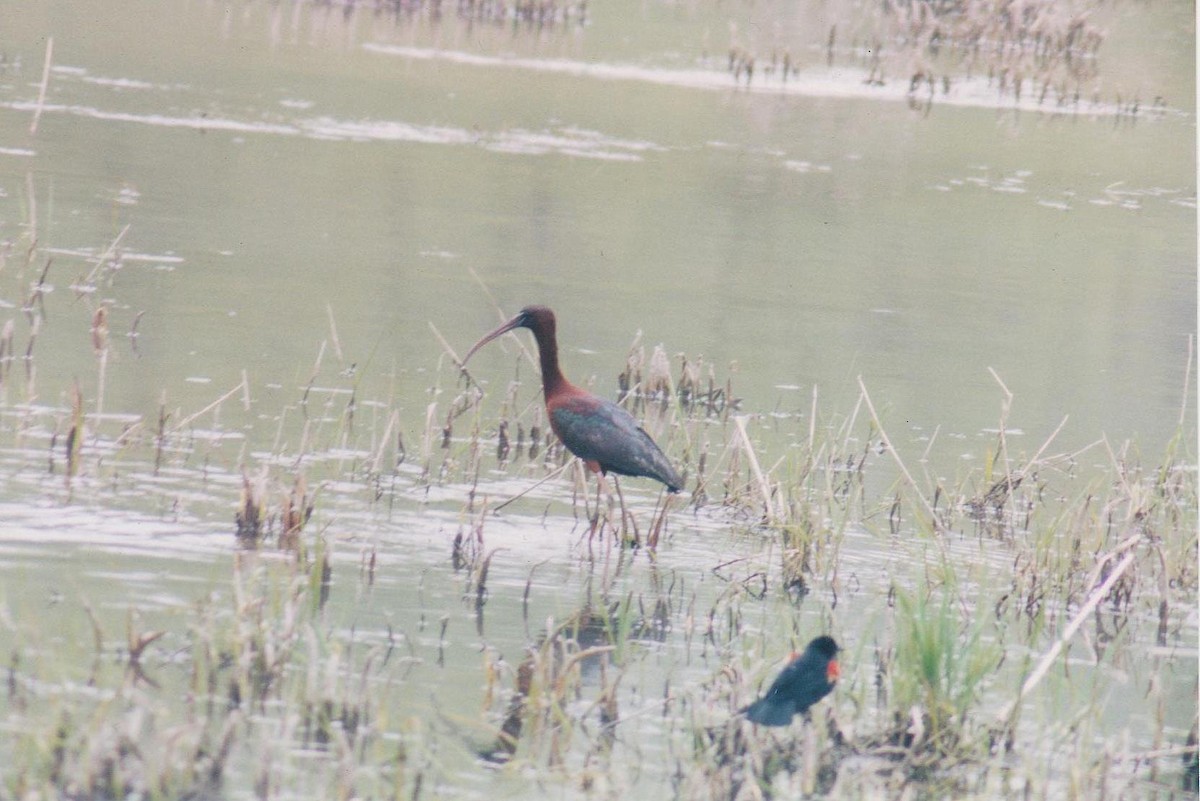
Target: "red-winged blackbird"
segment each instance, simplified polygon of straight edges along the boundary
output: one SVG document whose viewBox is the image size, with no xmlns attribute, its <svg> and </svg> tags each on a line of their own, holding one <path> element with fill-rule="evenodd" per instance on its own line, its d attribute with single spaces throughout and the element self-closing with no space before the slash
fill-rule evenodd
<svg viewBox="0 0 1200 801">
<path fill-rule="evenodd" d="M 840 648 L 830 636 L 820 636 L 811 641 L 801 655 L 793 660 L 780 674 L 763 697 L 742 710 L 750 721 L 767 726 L 784 726 L 790 724 L 794 715 L 804 713 L 832 690 L 839 676 L 839 667 L 835 657 Z"/>
</svg>

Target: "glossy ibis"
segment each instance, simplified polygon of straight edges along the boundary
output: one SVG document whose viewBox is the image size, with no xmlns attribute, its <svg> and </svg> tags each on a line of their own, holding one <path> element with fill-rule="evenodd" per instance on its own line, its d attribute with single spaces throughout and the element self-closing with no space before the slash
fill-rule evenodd
<svg viewBox="0 0 1200 801">
<path fill-rule="evenodd" d="M 839 676 L 839 667 L 836 657 L 839 647 L 831 636 L 819 636 L 810 642 L 802 654 L 789 663 L 775 680 L 763 697 L 742 710 L 752 722 L 767 726 L 785 726 L 790 724 L 795 714 L 803 714 L 832 690 Z"/>
<path fill-rule="evenodd" d="M 555 314 L 545 306 L 529 306 L 520 311 L 516 316 L 479 340 L 465 355 L 462 365 L 484 344 L 516 328 L 527 328 L 532 332 L 538 346 L 545 401 L 551 428 L 569 451 L 580 458 L 590 470 L 602 475 L 610 472 L 631 477 L 648 477 L 661 481 L 671 493 L 680 492 L 683 481 L 653 440 L 624 408 L 575 386 L 565 379 L 559 366 Z"/>
</svg>

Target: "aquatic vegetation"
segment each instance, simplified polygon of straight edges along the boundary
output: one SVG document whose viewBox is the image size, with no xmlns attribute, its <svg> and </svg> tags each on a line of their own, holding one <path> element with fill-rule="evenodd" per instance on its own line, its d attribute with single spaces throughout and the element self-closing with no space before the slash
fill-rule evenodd
<svg viewBox="0 0 1200 801">
<path fill-rule="evenodd" d="M 154 274 L 128 285 L 133 236 L 120 191 L 91 248 L 49 249 L 78 193 L 55 183 L 57 210 L 39 223 L 31 169 L 20 231 L 0 241 L 0 461 L 7 519 L 0 549 L 0 647 L 5 715 L 0 718 L 0 798 L 475 797 L 487 793 L 694 798 L 1108 796 L 1192 791 L 1197 767 L 1197 479 L 1190 350 L 1162 360 L 1186 364 L 1177 435 L 1169 442 L 1060 444 L 1060 427 L 1021 439 L 1011 391 L 994 371 L 1000 412 L 959 432 L 916 432 L 901 399 L 850 373 L 848 402 L 830 402 L 815 389 L 764 409 L 744 391 L 737 366 L 636 336 L 581 384 L 628 410 L 662 447 L 686 491 L 673 502 L 638 482 L 596 502 L 583 467 L 552 433 L 527 351 L 485 374 L 465 371 L 434 319 L 418 345 L 383 331 L 374 345 L 343 337 L 332 306 L 279 335 L 311 354 L 270 372 L 237 360 L 252 347 L 277 361 L 285 346 L 266 337 L 215 358 L 234 363 L 215 380 L 186 372 L 188 392 L 130 369 L 187 320 L 163 317 Z M 423 113 L 450 114 L 446 82 L 422 82 L 438 69 L 497 90 L 519 67 L 569 87 L 574 74 L 635 83 L 630 113 L 642 114 L 637 96 L 699 85 L 728 107 L 789 116 L 799 91 L 777 103 L 731 87 L 720 70 L 595 63 L 572 49 L 587 32 L 585 3 L 306 3 L 249 5 L 227 41 L 266 18 L 276 44 L 290 12 L 296 38 L 329 36 L 421 73 L 404 91 L 434 89 Z M 1099 75 L 1100 32 L 1088 18 L 1053 28 L 1047 4 L 1029 3 L 1018 19 L 985 19 L 981 3 L 864 6 L 872 31 L 814 28 L 830 61 L 857 60 L 869 80 L 943 95 L 969 73 L 1003 96 L 1073 107 Z M 306 102 L 332 104 L 340 89 L 265 111 L 248 101 L 255 122 L 56 107 L 43 77 L 47 117 L 176 125 L 211 149 L 216 131 L 239 136 L 220 146 L 250 152 L 256 136 L 366 140 L 379 156 L 389 147 L 453 143 L 480 155 L 549 152 L 575 188 L 579 157 L 659 170 L 694 146 L 706 159 L 726 143 L 682 137 L 669 146 L 577 128 L 571 114 L 539 131 L 477 131 L 465 122 L 414 125 L 332 117 L 278 121 Z M 740 714 L 809 640 L 830 633 L 844 648 L 838 687 L 790 724 L 767 732 Z M 778 151 L 762 157 L 739 139 L 734 178 L 776 183 L 736 225 L 752 227 L 804 180 L 823 177 L 833 156 Z M 796 81 L 799 52 L 781 46 L 770 56 L 731 52 L 730 69 L 753 88 Z M 1189 201 L 1184 190 L 1111 186 L 1103 197 L 1124 215 L 1135 198 Z M 257 287 L 241 316 L 288 299 L 285 282 Z M 1027 176 L 1004 164 L 979 179 L 981 190 L 1012 189 Z M 171 108 L 214 98 L 172 86 Z M 323 210 L 321 223 L 358 222 Z M 277 55 L 294 65 L 294 42 Z M 235 314 L 208 325 L 237 327 Z M 849 179 L 835 193 L 863 191 Z"/>
<path fill-rule="evenodd" d="M 1083 3 L 1032 2 L 1019 5 L 979 0 L 957 3 L 917 2 L 883 4 L 881 13 L 883 50 L 892 47 L 908 59 L 909 66 L 900 79 L 908 80 L 910 93 L 927 90 L 930 97 L 964 73 L 966 78 L 985 73 L 997 92 L 1020 101 L 1023 91 L 1037 94 L 1039 105 L 1049 99 L 1058 105 L 1078 104 L 1082 93 L 1087 98 L 1100 73 L 1098 53 L 1106 35 L 1093 18 L 1099 4 Z M 882 80 L 883 66 L 876 60 L 877 72 Z"/>
<path fill-rule="evenodd" d="M 807 29 L 792 37 L 780 35 L 743 34 L 733 23 L 726 67 L 736 85 L 786 87 L 812 72 L 810 52 L 821 50 L 827 69 L 840 70 L 851 67 L 861 70 L 865 86 L 903 85 L 910 107 L 928 114 L 933 104 L 963 93 L 984 95 L 1022 107 L 1054 111 L 1098 110 L 1110 104 L 1119 116 L 1136 117 L 1141 110 L 1159 114 L 1167 109 L 1163 97 L 1122 96 L 1106 90 L 1100 54 L 1109 32 L 1104 22 L 1114 5 L 1089 0 L 1067 3 L 1045 0 L 1017 3 L 988 0 L 899 0 L 874 4 L 831 4 L 815 17 L 827 21 L 820 42 Z"/>
<path fill-rule="evenodd" d="M 920 591 L 913 595 L 897 590 L 897 625 L 893 657 L 886 669 L 891 680 L 894 709 L 909 709 L 909 715 L 899 721 L 892 740 L 910 750 L 925 752 L 935 764 L 937 759 L 956 755 L 970 735 L 970 717 L 980 696 L 983 682 L 996 670 L 1001 649 L 983 639 L 987 609 L 976 615 L 979 619 L 963 625 L 957 603 L 951 597 L 955 587 L 945 587 L 936 602 Z"/>
<path fill-rule="evenodd" d="M 1185 427 L 1150 468 L 1132 446 L 1098 441 L 1080 451 L 1054 452 L 1055 430 L 1031 452 L 1017 451 L 1011 431 L 1012 394 L 1005 393 L 991 446 L 949 480 L 915 462 L 865 387 L 850 414 L 824 418 L 816 395 L 802 416 L 756 415 L 737 408 L 731 379 L 691 358 L 645 360 L 638 340 L 610 392 L 653 429 L 694 490 L 683 508 L 669 509 L 637 487 L 626 493 L 630 522 L 601 513 L 595 538 L 583 470 L 546 434 L 535 382 L 513 381 L 486 393 L 448 362 L 431 373 L 430 401 L 409 421 L 400 407 L 362 395 L 354 374 L 323 363 L 337 348 L 333 325 L 290 409 L 271 418 L 270 449 L 251 451 L 227 432 L 220 410 L 251 391 L 245 381 L 194 412 L 160 404 L 142 418 L 101 416 L 82 384 L 70 384 L 61 408 L 5 408 L 0 438 L 53 452 L 45 483 L 65 503 L 87 503 L 113 486 L 162 494 L 164 510 L 185 505 L 215 522 L 226 544 L 195 601 L 150 609 L 131 603 L 119 645 L 89 604 L 73 612 L 94 636 L 75 645 L 84 676 L 65 666 L 47 634 L 24 622 L 22 599 L 5 598 L 9 709 L 0 778 L 3 797 L 185 797 L 251 787 L 259 797 L 287 797 L 314 785 L 331 794 L 409 797 L 490 768 L 586 793 L 634 787 L 715 798 L 887 791 L 914 783 L 932 797 L 987 795 L 990 787 L 1072 784 L 1083 789 L 1187 781 L 1196 752 L 1193 734 L 1168 707 L 1174 667 L 1195 658 L 1196 473 Z M 825 631 L 846 645 L 837 689 L 790 726 L 767 732 L 737 714 L 778 671 L 787 653 Z M 393 619 L 377 600 L 402 560 L 421 564 L 416 619 Z M 445 527 L 434 553 L 405 552 L 380 540 L 399 513 Z M 1117 677 L 1129 670 L 1149 686 L 1133 729 L 1105 722 Z M 522 567 L 514 534 L 527 528 L 569 553 Z M 709 537 L 721 543 L 722 558 L 700 570 L 673 555 Z M 579 589 L 575 608 L 563 611 L 546 586 L 563 581 Z M 427 592 L 444 581 L 434 565 L 448 567 L 450 608 L 428 605 Z M 633 526 L 659 550 L 626 548 L 621 525 Z M 466 672 L 456 639 L 463 638 L 461 616 L 472 626 Z M 858 555 L 863 542 L 885 543 L 874 565 Z M 1149 646 L 1155 655 L 1144 669 L 1131 654 Z M 181 500 L 199 482 L 206 500 Z M 183 486 L 160 483 L 172 473 L 189 477 Z M 1062 770 L 1040 760 L 1054 753 Z"/>
</svg>

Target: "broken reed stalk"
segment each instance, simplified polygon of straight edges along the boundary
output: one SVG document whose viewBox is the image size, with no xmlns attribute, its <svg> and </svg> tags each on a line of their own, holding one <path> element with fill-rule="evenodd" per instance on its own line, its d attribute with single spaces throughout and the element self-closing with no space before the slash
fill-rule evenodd
<svg viewBox="0 0 1200 801">
<path fill-rule="evenodd" d="M 138 340 L 139 336 L 138 327 L 142 318 L 145 314 L 145 310 L 139 310 L 135 315 L 133 319 L 129 330 L 127 334 L 131 349 L 136 357 L 140 358 L 141 354 L 138 345 Z"/>
<path fill-rule="evenodd" d="M 1015 487 L 1013 474 L 1007 446 L 1007 422 L 1014 397 L 995 369 L 989 366 L 988 371 L 1004 393 L 1004 399 L 1001 406 L 1001 413 L 999 425 L 1000 454 L 1003 458 L 1006 494 L 1005 501 L 1010 519 L 1015 520 L 1016 518 L 1013 495 Z"/>
<path fill-rule="evenodd" d="M 93 284 L 97 273 L 103 266 L 107 262 L 114 256 L 123 239 L 131 228 L 131 224 L 126 224 L 118 234 L 109 244 L 103 252 L 96 258 L 96 262 L 92 269 L 83 281 L 88 284 Z"/>
<path fill-rule="evenodd" d="M 860 395 L 856 401 L 854 408 L 849 418 L 843 427 L 844 435 L 841 446 L 841 452 L 844 454 L 848 452 L 850 438 L 854 429 L 855 424 L 863 402 L 863 396 L 860 392 Z"/>
<path fill-rule="evenodd" d="M 315 385 L 316 380 L 320 372 L 328 342 L 327 340 L 323 340 L 318 348 L 318 352 L 311 371 L 299 404 L 303 415 L 307 419 L 309 418 L 308 409 L 308 402 L 309 396 Z"/>
<path fill-rule="evenodd" d="M 1185 364 L 1185 373 L 1178 425 L 1181 430 L 1185 424 L 1187 419 L 1187 411 L 1189 395 L 1191 366 L 1193 361 L 1194 335 L 1189 333 L 1188 338 L 1188 345 L 1187 358 Z"/>
<path fill-rule="evenodd" d="M 427 321 L 430 330 L 457 367 L 466 374 L 466 370 L 461 360 L 453 348 L 440 332 L 436 326 L 432 321 Z"/>
<path fill-rule="evenodd" d="M 72 423 L 67 436 L 66 447 L 66 466 L 65 479 L 67 487 L 70 488 L 72 480 L 79 468 L 85 420 L 83 409 L 84 399 L 77 378 L 72 385 Z"/>
<path fill-rule="evenodd" d="M 98 355 L 98 361 L 99 363 L 98 372 L 97 393 L 95 413 L 98 420 L 103 414 L 103 406 L 105 387 L 106 368 L 108 359 L 108 350 L 106 346 Z"/>
<path fill-rule="evenodd" d="M 377 475 L 380 473 L 384 452 L 392 440 L 392 431 L 398 427 L 399 419 L 399 413 L 395 410 L 391 410 L 383 435 L 380 438 L 378 447 L 372 460 L 371 472 Z"/>
<path fill-rule="evenodd" d="M 1135 547 L 1142 541 L 1142 534 L 1138 533 L 1128 538 L 1103 557 L 1097 565 L 1097 569 L 1123 551 L 1128 551 L 1119 563 L 1099 586 L 1095 588 L 1070 622 L 1059 638 L 1043 656 L 1023 684 L 1016 698 L 1000 710 L 996 717 L 998 722 L 1003 722 L 1009 719 L 1025 696 L 1040 683 L 1061 651 L 1133 562 L 1137 555 Z"/>
<path fill-rule="evenodd" d="M 177 432 L 183 429 L 193 421 L 219 406 L 225 401 L 237 394 L 239 391 L 243 392 L 244 403 L 249 407 L 249 395 L 247 377 L 245 371 L 243 371 L 242 380 L 232 389 L 218 398 L 202 409 L 185 418 L 174 426 L 173 432 Z"/>
<path fill-rule="evenodd" d="M 42 78 L 32 121 L 29 132 L 31 136 L 36 134 L 43 109 L 51 70 L 53 53 L 53 37 L 47 39 Z"/>
<path fill-rule="evenodd" d="M 334 314 L 331 304 L 327 303 L 327 314 L 329 319 L 330 335 L 334 350 L 339 363 L 344 363 L 345 359 L 341 348 L 336 326 Z"/>
<path fill-rule="evenodd" d="M 1065 415 L 1059 424 L 1043 443 L 1038 450 L 1028 461 L 1025 467 L 1020 471 L 1019 476 L 1027 472 L 1037 464 L 1041 456 L 1065 426 L 1069 419 L 1069 415 Z"/>
<path fill-rule="evenodd" d="M 108 344 L 108 334 L 107 311 L 105 306 L 101 305 L 97 308 L 93 318 L 91 329 L 94 350 L 98 359 L 98 379 L 96 405 L 95 413 L 98 419 L 103 413 L 103 405 L 105 385 L 106 369 L 109 351 Z"/>
<path fill-rule="evenodd" d="M 244 411 L 250 411 L 252 403 L 249 391 L 249 384 L 247 371 L 243 368 L 241 371 L 242 382 L 241 387 L 243 391 L 243 407 Z"/>
<path fill-rule="evenodd" d="M 768 515 L 773 520 L 777 518 L 772 499 L 770 486 L 762 471 L 745 426 L 746 415 L 737 415 L 732 418 L 738 431 L 742 444 L 743 450 L 746 454 L 752 471 L 754 475 Z"/>
<path fill-rule="evenodd" d="M 811 462 L 813 457 L 815 446 L 815 433 L 818 404 L 818 387 L 814 384 L 812 392 L 812 403 L 811 407 L 808 444 L 808 450 Z"/>
<path fill-rule="evenodd" d="M 498 505 L 492 508 L 493 514 L 498 514 L 501 509 L 524 496 L 541 485 L 557 477 L 578 462 L 582 464 L 577 458 L 572 460 L 554 470 L 524 490 Z"/>
<path fill-rule="evenodd" d="M 921 491 L 890 441 L 872 404 L 863 379 L 860 374 L 857 378 L 861 393 L 861 398 L 865 402 L 882 440 L 912 490 L 918 497 L 929 516 L 935 531 L 941 531 L 944 527 L 938 516 L 936 511 Z"/>
<path fill-rule="evenodd" d="M 38 237 L 38 213 L 33 174 L 32 170 L 26 172 L 27 233 L 29 238 L 29 245 L 26 255 L 26 268 L 31 263 L 37 247 Z"/>
</svg>

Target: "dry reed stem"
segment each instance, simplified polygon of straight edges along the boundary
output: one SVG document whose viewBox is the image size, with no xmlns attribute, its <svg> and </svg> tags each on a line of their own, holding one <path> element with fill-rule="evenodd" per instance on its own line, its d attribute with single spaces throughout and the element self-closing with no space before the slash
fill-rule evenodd
<svg viewBox="0 0 1200 801">
<path fill-rule="evenodd" d="M 1113 450 L 1109 441 L 1106 435 L 1102 435 L 1101 440 L 1111 461 L 1116 474 L 1117 478 L 1120 483 L 1125 497 L 1128 498 L 1132 496 L 1134 492 L 1131 486 L 1128 482 L 1128 477 L 1124 468 L 1122 470 L 1121 461 Z"/>
<path fill-rule="evenodd" d="M 316 379 L 319 374 L 328 342 L 323 339 L 318 349 L 318 353 L 315 360 L 299 404 L 303 415 L 307 420 L 308 416 L 308 397 L 315 385 Z"/>
<path fill-rule="evenodd" d="M 931 434 L 924 450 L 919 460 L 923 463 L 927 462 L 930 454 L 940 432 L 941 424 L 939 423 L 935 428 L 933 433 Z M 928 473 L 926 470 L 926 474 L 928 477 Z"/>
<path fill-rule="evenodd" d="M 440 436 L 440 433 L 436 433 L 438 428 L 436 420 L 437 416 L 437 400 L 430 402 L 426 408 L 426 415 L 424 431 L 422 437 L 421 458 L 424 463 L 431 457 L 433 450 L 433 440 L 434 436 Z"/>
<path fill-rule="evenodd" d="M 1181 428 L 1185 425 L 1189 394 L 1191 368 L 1193 359 L 1194 339 L 1194 335 L 1189 332 L 1188 339 L 1188 347 L 1187 358 L 1185 364 L 1185 373 L 1178 425 Z"/>
<path fill-rule="evenodd" d="M 248 395 L 247 377 L 243 370 L 242 380 L 233 388 L 202 409 L 185 418 L 175 425 L 172 431 L 177 432 L 183 429 L 193 421 L 219 406 L 225 401 L 237 394 L 239 391 L 243 392 L 248 404 L 249 393 Z"/>
<path fill-rule="evenodd" d="M 1005 483 L 1006 491 L 1005 502 L 1011 520 L 1016 520 L 1016 515 L 1013 496 L 1015 487 L 1007 445 L 1007 423 L 1014 396 L 998 374 L 992 367 L 988 366 L 987 369 L 1004 393 L 999 424 L 1000 452 L 1003 458 L 1005 475 Z"/>
<path fill-rule="evenodd" d="M 81 605 L 85 612 L 91 625 L 94 645 L 97 658 L 102 657 L 105 650 L 103 629 L 93 607 L 86 598 L 81 596 L 79 600 Z"/>
<path fill-rule="evenodd" d="M 772 499 L 770 487 L 762 471 L 745 427 L 746 415 L 737 415 L 732 418 L 739 433 L 743 448 L 750 463 L 751 469 L 754 475 L 768 515 L 772 519 L 776 520 L 777 516 Z"/>
<path fill-rule="evenodd" d="M 53 37 L 47 37 L 45 56 L 42 77 L 35 109 L 29 132 L 31 136 L 36 135 L 40 118 L 42 114 L 51 71 L 53 52 Z"/>
<path fill-rule="evenodd" d="M 811 462 L 813 456 L 815 444 L 815 434 L 818 403 L 818 387 L 814 384 L 812 392 L 812 401 L 810 415 L 808 450 Z"/>
<path fill-rule="evenodd" d="M 340 363 L 345 363 L 344 355 L 340 345 L 340 341 L 338 336 L 334 314 L 331 304 L 327 303 L 326 308 L 329 321 L 331 342 L 332 341 L 336 357 Z"/>
<path fill-rule="evenodd" d="M 108 349 L 106 348 L 99 353 L 98 366 L 97 393 L 95 409 L 95 414 L 98 420 L 103 414 L 103 407 L 105 388 L 106 370 L 108 358 Z"/>
<path fill-rule="evenodd" d="M 436 326 L 432 321 L 427 321 L 429 328 L 442 347 L 450 357 L 455 365 L 465 373 L 466 369 L 463 365 L 462 361 L 453 348 L 440 332 Z"/>
<path fill-rule="evenodd" d="M 66 486 L 70 488 L 72 478 L 79 469 L 85 419 L 83 410 L 84 400 L 77 378 L 72 384 L 72 423 L 67 435 L 66 446 L 66 458 L 67 462 L 65 474 Z"/>
<path fill-rule="evenodd" d="M 849 446 L 849 440 L 853 431 L 855 423 L 863 402 L 863 394 L 861 394 L 856 401 L 854 408 L 848 420 L 844 426 L 844 430 L 845 434 L 842 441 L 842 445 L 841 449 L 842 453 L 847 453 Z"/>
<path fill-rule="evenodd" d="M 1024 468 L 1019 472 L 1019 476 L 1027 472 L 1037 463 L 1044 452 L 1065 426 L 1069 419 L 1069 415 L 1065 415 L 1058 425 L 1029 460 Z"/>
<path fill-rule="evenodd" d="M 397 425 L 399 420 L 399 415 L 397 411 L 392 410 L 388 417 L 387 423 L 383 434 L 380 438 L 372 462 L 371 472 L 378 475 L 380 471 L 383 456 L 386 449 L 390 443 L 392 438 L 392 432 Z"/>
<path fill-rule="evenodd" d="M 109 259 L 111 259 L 125 236 L 131 228 L 131 224 L 126 224 L 118 234 L 109 244 L 106 248 L 95 260 L 95 264 L 84 280 L 85 284 L 92 284 L 97 273 Z"/>
<path fill-rule="evenodd" d="M 925 509 L 930 516 L 932 524 L 935 530 L 942 530 L 944 527 L 939 518 L 936 511 L 917 486 L 915 481 L 904 464 L 896 450 L 891 443 L 871 401 L 862 377 L 858 376 L 858 382 L 860 387 L 862 400 L 866 403 L 867 407 L 885 445 L 913 491 L 920 500 Z"/>
<path fill-rule="evenodd" d="M 575 458 L 554 470 L 524 490 L 498 505 L 492 508 L 493 514 L 498 514 L 501 509 L 524 496 L 543 484 L 557 477 L 577 463 L 582 464 L 580 460 Z"/>
<path fill-rule="evenodd" d="M 28 229 L 30 240 L 30 246 L 26 253 L 26 267 L 31 264 L 38 240 L 38 224 L 36 196 L 32 171 L 26 171 L 26 182 Z"/>
<path fill-rule="evenodd" d="M 1129 551 L 1100 586 L 1095 588 L 1070 622 L 1060 637 L 1042 657 L 1037 665 L 1023 684 L 1016 698 L 1000 710 L 996 717 L 998 721 L 1002 722 L 1009 718 L 1022 700 L 1045 676 L 1051 665 L 1068 642 L 1097 606 L 1106 596 L 1137 556 L 1134 546 L 1140 543 L 1142 536 L 1139 532 L 1128 538 L 1103 557 L 1095 570 L 1124 550 Z"/>
<path fill-rule="evenodd" d="M 988 371 L 1004 393 L 1004 400 L 1000 405 L 1000 450 L 1004 458 L 1004 475 L 1007 479 L 1008 483 L 1009 494 L 1012 495 L 1013 483 L 1013 471 L 1009 468 L 1008 449 L 1008 412 L 1013 410 L 1013 394 L 998 373 L 989 366 Z"/>
<path fill-rule="evenodd" d="M 98 358 L 98 374 L 95 413 L 98 419 L 103 413 L 103 405 L 105 386 L 106 370 L 109 352 L 108 345 L 108 335 L 107 310 L 104 305 L 99 305 L 94 313 L 91 329 L 94 350 Z"/>
</svg>

